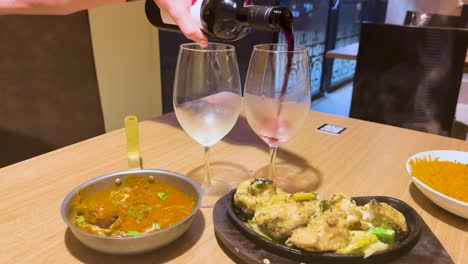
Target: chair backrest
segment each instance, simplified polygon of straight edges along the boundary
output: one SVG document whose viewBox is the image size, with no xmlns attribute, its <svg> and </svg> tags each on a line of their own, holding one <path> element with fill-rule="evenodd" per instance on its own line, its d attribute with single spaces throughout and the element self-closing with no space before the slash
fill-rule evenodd
<svg viewBox="0 0 468 264">
<path fill-rule="evenodd" d="M 466 4 L 465 3 L 462 7 L 461 17 L 462 16 L 466 18 L 468 17 L 468 5 Z"/>
<path fill-rule="evenodd" d="M 455 16 L 434 14 L 417 12 L 418 11 L 407 11 L 404 22 L 404 25 L 414 26 L 437 27 L 445 27 L 462 28 L 466 28 L 466 21 L 467 21 L 465 16 Z"/>
<path fill-rule="evenodd" d="M 65 16 L 0 16 L 0 79 L 0 147 L 0 167 L 14 163 L 105 133 L 104 123 L 92 44 L 88 13 L 84 11 Z"/>
<path fill-rule="evenodd" d="M 350 117 L 442 135 L 449 135 L 454 119 L 458 95 L 462 78 L 466 52 L 467 31 L 460 29 L 447 29 L 364 23 L 361 29 L 360 41 L 350 113 Z"/>
</svg>

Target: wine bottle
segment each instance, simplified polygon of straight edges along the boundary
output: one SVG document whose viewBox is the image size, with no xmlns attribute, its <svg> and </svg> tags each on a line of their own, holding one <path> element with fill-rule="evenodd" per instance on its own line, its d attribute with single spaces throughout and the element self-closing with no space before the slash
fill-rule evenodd
<svg viewBox="0 0 468 264">
<path fill-rule="evenodd" d="M 192 5 L 190 13 L 193 18 L 198 22 L 201 29 L 208 37 L 230 41 L 234 41 L 243 38 L 252 28 L 264 30 L 279 31 L 291 28 L 292 20 L 292 14 L 289 9 L 278 6 L 274 6 L 252 5 L 250 0 L 192 0 Z M 174 31 L 178 30 L 178 28 L 173 20 L 164 10 L 160 10 L 153 0 L 146 0 L 145 9 L 146 15 L 151 24 L 160 29 Z"/>
</svg>

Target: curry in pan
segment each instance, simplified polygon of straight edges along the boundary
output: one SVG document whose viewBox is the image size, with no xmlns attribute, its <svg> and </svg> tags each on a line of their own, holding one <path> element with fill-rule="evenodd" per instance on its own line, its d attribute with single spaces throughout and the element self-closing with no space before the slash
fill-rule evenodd
<svg viewBox="0 0 468 264">
<path fill-rule="evenodd" d="M 167 183 L 159 181 L 152 177 L 148 178 L 132 175 L 101 191 L 90 193 L 86 190 L 82 190 L 74 199 L 72 203 L 72 223 L 80 229 L 100 236 L 119 237 L 125 237 L 138 236 L 167 228 L 179 222 L 191 213 L 195 205 L 194 199 L 182 191 Z"/>
</svg>

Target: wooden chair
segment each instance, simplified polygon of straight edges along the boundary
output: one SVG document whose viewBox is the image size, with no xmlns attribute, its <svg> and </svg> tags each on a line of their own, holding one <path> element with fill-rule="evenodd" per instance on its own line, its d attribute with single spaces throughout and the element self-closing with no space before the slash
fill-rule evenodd
<svg viewBox="0 0 468 264">
<path fill-rule="evenodd" d="M 462 86 L 461 84 L 458 100 L 455 120 L 454 124 L 452 128 L 452 136 L 457 138 L 464 139 L 468 140 L 468 80 L 466 76 L 466 70 L 465 75 L 462 81 Z"/>
<path fill-rule="evenodd" d="M 461 17 L 462 16 L 466 18 L 468 18 L 468 5 L 466 4 L 465 3 L 462 7 Z"/>
<path fill-rule="evenodd" d="M 413 11 L 407 11 L 405 18 L 404 25 L 410 26 L 425 27 L 443 27 L 462 28 L 466 28 L 466 16 L 453 16 L 434 14 L 424 13 Z"/>
<path fill-rule="evenodd" d="M 415 11 L 407 11 L 404 22 L 404 25 L 415 26 L 438 27 L 466 28 L 466 16 L 455 16 L 434 14 L 417 12 Z"/>
<path fill-rule="evenodd" d="M 362 24 L 353 93 L 350 112 L 350 117 L 391 125 L 447 136 L 451 135 L 451 131 L 455 118 L 455 113 L 460 86 L 463 74 L 463 69 L 466 52 L 467 31 L 453 28 L 448 29 L 364 23 Z"/>
<path fill-rule="evenodd" d="M 0 146 L 0 168 L 35 156 L 65 146 L 96 136 L 105 132 L 99 92 L 92 49 L 90 29 L 87 12 L 83 11 L 67 16 L 0 16 L 0 27 L 3 31 L 0 35 Z"/>
</svg>

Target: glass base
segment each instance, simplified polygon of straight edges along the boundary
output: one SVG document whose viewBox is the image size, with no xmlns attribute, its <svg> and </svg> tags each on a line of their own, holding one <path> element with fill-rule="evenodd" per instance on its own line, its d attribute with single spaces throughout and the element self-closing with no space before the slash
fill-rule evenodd
<svg viewBox="0 0 468 264">
<path fill-rule="evenodd" d="M 210 164 L 210 168 L 212 179 L 225 182 L 235 188 L 243 181 L 252 177 L 250 172 L 245 167 L 240 164 L 229 162 L 221 161 L 217 161 Z M 195 179 L 202 184 L 206 171 L 203 165 L 200 166 L 195 168 L 187 173 L 190 178 Z"/>
<path fill-rule="evenodd" d="M 280 162 L 275 165 L 275 180 L 276 185 L 285 191 L 292 193 L 297 192 L 309 192 L 317 190 L 320 185 L 322 180 L 322 176 L 321 172 L 314 168 L 310 166 L 305 166 L 292 163 Z M 261 168 L 254 173 L 254 178 L 265 178 L 269 179 L 269 165 L 268 165 Z"/>
<path fill-rule="evenodd" d="M 233 189 L 231 185 L 226 182 L 221 180 L 213 179 L 211 181 L 211 185 L 207 185 L 203 184 L 203 179 L 194 179 L 200 184 L 202 191 L 202 200 L 201 207 L 204 208 L 212 208 L 218 200 L 220 198 L 226 194 Z"/>
</svg>

